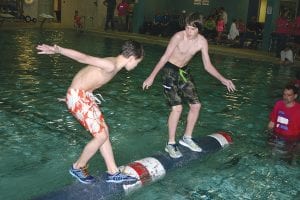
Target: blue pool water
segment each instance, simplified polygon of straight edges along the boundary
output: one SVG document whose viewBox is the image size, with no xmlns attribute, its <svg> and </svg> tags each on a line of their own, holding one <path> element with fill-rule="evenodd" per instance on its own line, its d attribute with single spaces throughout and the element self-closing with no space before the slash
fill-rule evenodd
<svg viewBox="0 0 300 200">
<path fill-rule="evenodd" d="M 34 30 L 0 31 L 0 81 L 1 94 L 0 99 L 0 199 L 29 199 L 58 189 L 75 181 L 68 173 L 68 169 L 77 158 L 90 136 L 68 112 L 64 104 L 56 99 L 63 97 L 74 75 L 83 65 L 62 56 L 37 55 L 35 46 L 42 43 L 57 44 L 101 57 L 116 55 L 122 42 L 121 40 L 104 38 L 98 33 L 90 33 L 78 34 L 72 31 Z M 194 161 L 190 165 L 170 172 L 164 179 L 142 188 L 126 198 L 136 200 L 143 199 L 190 200 L 203 199 L 207 200 L 236 199 L 300 199 L 300 165 L 299 158 L 291 165 L 271 157 L 271 150 L 266 143 L 267 138 L 264 132 L 268 122 L 268 115 L 275 101 L 281 98 L 282 87 L 295 76 L 296 68 L 222 55 L 211 55 L 212 61 L 223 75 L 233 79 L 238 89 L 236 93 L 228 93 L 225 87 L 205 72 L 200 57 L 196 57 L 190 62 L 202 104 L 201 114 L 194 133 L 195 137 L 210 134 L 220 130 L 231 132 L 234 143 L 228 148 L 214 154 L 201 161 Z M 117 163 L 121 165 L 152 155 L 163 150 L 167 137 L 167 128 L 166 123 L 169 111 L 163 96 L 159 76 L 150 90 L 144 92 L 141 88 L 142 83 L 149 74 L 164 51 L 164 47 L 144 43 L 146 53 L 145 59 L 133 72 L 121 71 L 109 84 L 98 90 L 104 98 L 103 111 L 110 128 L 111 138 Z M 90 174 L 101 174 L 105 169 L 103 159 L 97 154 L 90 162 Z M 178 138 L 182 135 L 187 110 L 186 108 L 178 129 Z"/>
</svg>

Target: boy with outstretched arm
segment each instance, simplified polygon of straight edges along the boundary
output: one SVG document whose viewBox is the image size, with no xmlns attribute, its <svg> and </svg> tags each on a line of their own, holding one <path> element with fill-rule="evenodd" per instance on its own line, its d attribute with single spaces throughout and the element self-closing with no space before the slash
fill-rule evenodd
<svg viewBox="0 0 300 200">
<path fill-rule="evenodd" d="M 232 81 L 222 76 L 212 64 L 208 52 L 208 45 L 207 41 L 199 32 L 201 29 L 202 22 L 199 13 L 193 13 L 188 15 L 185 21 L 185 29 L 174 34 L 169 43 L 165 52 L 148 77 L 143 83 L 143 89 L 148 89 L 152 84 L 159 71 L 162 70 L 162 77 L 164 93 L 171 108 L 171 110 L 168 121 L 169 135 L 168 141 L 165 150 L 173 158 L 180 158 L 182 155 L 175 140 L 177 126 L 183 109 L 182 105 L 184 100 L 188 102 L 190 109 L 188 114 L 186 127 L 184 135 L 179 142 L 182 145 L 187 147 L 193 151 L 199 152 L 203 151 L 193 140 L 192 136 L 193 130 L 198 118 L 201 106 L 193 79 L 190 73 L 188 64 L 195 54 L 201 52 L 201 57 L 206 71 L 221 82 L 222 84 L 226 86 L 228 91 L 232 92 L 235 91 L 235 86 Z"/>
<path fill-rule="evenodd" d="M 82 63 L 87 64 L 87 66 L 83 68 L 75 75 L 66 95 L 66 103 L 69 110 L 78 121 L 91 133 L 93 137 L 84 148 L 82 153 L 78 160 L 72 165 L 69 171 L 71 175 L 78 179 L 81 182 L 86 184 L 93 183 L 95 180 L 93 176 L 89 175 L 87 168 L 87 164 L 91 157 L 99 150 L 104 159 L 107 169 L 107 173 L 106 182 L 118 183 L 127 182 L 137 182 L 136 178 L 121 173 L 116 165 L 109 137 L 109 130 L 107 125 L 97 103 L 97 99 L 93 94 L 93 90 L 100 88 L 107 83 L 123 68 L 129 71 L 135 68 L 143 58 L 144 52 L 142 45 L 134 41 L 126 41 L 122 46 L 120 54 L 115 57 L 110 57 L 102 58 L 90 56 L 80 52 L 55 45 L 51 46 L 43 44 L 37 46 L 38 54 L 60 54 Z"/>
</svg>

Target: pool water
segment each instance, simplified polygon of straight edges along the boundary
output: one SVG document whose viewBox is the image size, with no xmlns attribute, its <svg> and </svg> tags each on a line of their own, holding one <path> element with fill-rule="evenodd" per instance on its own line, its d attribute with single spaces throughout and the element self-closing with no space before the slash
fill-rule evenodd
<svg viewBox="0 0 300 200">
<path fill-rule="evenodd" d="M 60 55 L 37 55 L 35 48 L 37 44 L 46 43 L 76 49 L 89 54 L 102 57 L 116 55 L 123 41 L 105 38 L 96 33 L 79 34 L 72 31 L 36 30 L 0 31 L 0 81 L 1 94 L 0 99 L 0 177 L 0 199 L 24 200 L 45 194 L 71 184 L 75 181 L 68 173 L 68 169 L 81 153 L 90 136 L 68 112 L 64 103 L 56 100 L 63 97 L 74 75 L 83 65 Z M 287 82 L 294 78 L 297 68 L 239 58 L 212 54 L 210 59 L 225 77 L 231 77 L 239 90 L 234 93 L 228 93 L 225 87 L 205 72 L 199 55 L 190 62 L 203 108 L 194 132 L 194 137 L 207 135 L 223 129 L 231 134 L 234 142 L 231 146 L 211 155 L 200 161 L 194 161 L 187 166 L 171 171 L 161 180 L 139 190 L 126 198 L 135 200 L 144 199 L 190 200 L 203 199 L 300 199 L 300 167 L 299 156 L 291 165 L 275 158 L 266 142 L 267 138 L 264 132 L 268 122 L 268 116 L 275 101 L 281 98 L 282 89 Z M 144 92 L 141 88 L 142 83 L 149 74 L 164 51 L 164 47 L 144 43 L 146 54 L 145 58 L 136 69 L 130 72 L 123 70 L 107 85 L 95 92 L 101 93 L 105 100 L 102 107 L 106 120 L 110 127 L 110 135 L 117 164 L 122 165 L 154 154 L 163 150 L 167 139 L 167 120 L 169 111 L 162 93 L 159 76 L 150 90 Z M 96 175 L 106 170 L 101 156 L 97 153 L 90 162 L 90 173 Z M 186 106 L 178 128 L 178 138 L 183 134 L 187 110 Z"/>
</svg>

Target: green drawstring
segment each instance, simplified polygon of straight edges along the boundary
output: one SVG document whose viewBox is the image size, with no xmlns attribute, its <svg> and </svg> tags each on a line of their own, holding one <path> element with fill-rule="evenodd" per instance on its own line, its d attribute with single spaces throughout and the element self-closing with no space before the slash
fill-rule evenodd
<svg viewBox="0 0 300 200">
<path fill-rule="evenodd" d="M 187 72 L 181 69 L 179 69 L 179 74 L 183 81 L 186 82 L 188 81 L 186 77 L 185 78 L 185 74 L 187 74 Z"/>
</svg>

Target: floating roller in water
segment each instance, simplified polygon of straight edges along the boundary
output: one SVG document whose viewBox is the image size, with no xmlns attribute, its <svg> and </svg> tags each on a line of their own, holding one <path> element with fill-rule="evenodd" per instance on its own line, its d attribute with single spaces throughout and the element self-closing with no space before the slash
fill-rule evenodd
<svg viewBox="0 0 300 200">
<path fill-rule="evenodd" d="M 87 200 L 110 199 L 120 199 L 130 193 L 142 187 L 147 184 L 151 183 L 163 178 L 167 172 L 175 168 L 181 167 L 187 164 L 193 160 L 198 160 L 202 158 L 206 155 L 217 151 L 228 145 L 232 142 L 230 135 L 224 132 L 218 132 L 213 134 L 195 139 L 195 142 L 202 148 L 202 152 L 194 152 L 183 146 L 179 145 L 179 149 L 183 155 L 181 158 L 173 159 L 166 153 L 161 152 L 150 157 L 135 161 L 126 165 L 119 167 L 120 171 L 135 177 L 136 177 L 140 180 L 133 184 L 124 184 L 106 183 L 104 174 L 102 174 L 98 177 L 96 177 L 96 182 L 92 184 L 88 185 L 77 182 L 74 184 L 66 187 L 59 190 L 37 198 L 35 199 L 52 200 L 70 200 L 77 199 L 75 200 L 83 199 Z"/>
</svg>

